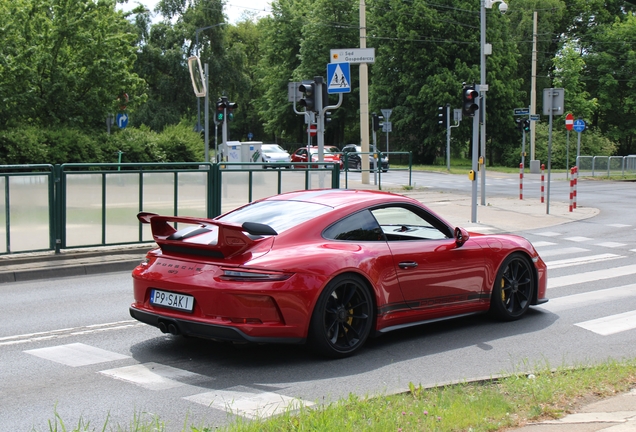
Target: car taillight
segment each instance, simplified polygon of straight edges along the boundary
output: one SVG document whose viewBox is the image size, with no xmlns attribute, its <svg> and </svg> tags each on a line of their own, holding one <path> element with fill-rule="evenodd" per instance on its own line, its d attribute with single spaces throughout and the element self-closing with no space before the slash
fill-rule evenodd
<svg viewBox="0 0 636 432">
<path fill-rule="evenodd" d="M 289 279 L 292 275 L 291 273 L 250 270 L 243 269 L 239 270 L 235 269 L 222 269 L 223 273 L 220 277 L 221 280 L 228 281 L 237 281 L 244 282 L 255 281 L 259 282 L 266 281 L 283 281 Z"/>
</svg>

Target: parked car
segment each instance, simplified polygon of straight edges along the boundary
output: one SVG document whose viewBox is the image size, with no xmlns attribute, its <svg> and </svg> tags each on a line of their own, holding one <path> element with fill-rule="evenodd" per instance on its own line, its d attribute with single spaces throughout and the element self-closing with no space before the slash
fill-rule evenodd
<svg viewBox="0 0 636 432">
<path fill-rule="evenodd" d="M 325 162 L 338 162 L 340 166 L 340 169 L 343 169 L 343 164 L 340 151 L 336 146 L 324 146 L 323 158 Z M 308 152 L 307 147 L 301 147 L 294 152 L 291 156 L 291 162 L 299 162 L 308 163 Z M 318 161 L 318 146 L 313 146 L 309 148 L 312 162 Z M 294 165 L 298 168 L 306 168 L 308 165 Z M 317 165 L 312 165 L 312 168 L 317 168 Z"/>
<path fill-rule="evenodd" d="M 344 357 L 358 352 L 369 337 L 402 328 L 485 311 L 504 322 L 523 318 L 530 306 L 546 303 L 547 272 L 546 265 L 530 242 L 516 235 L 479 235 L 451 225 L 415 199 L 381 191 L 332 189 L 292 192 L 258 200 L 213 219 L 199 217 L 165 216 L 142 212 L 138 216 L 139 221 L 149 225 L 157 245 L 132 272 L 134 301 L 130 307 L 130 316 L 165 333 L 234 342 L 307 344 L 317 352 L 332 357 Z"/>
<path fill-rule="evenodd" d="M 265 169 L 269 167 L 276 168 L 276 163 L 287 163 L 291 162 L 291 157 L 289 153 L 279 145 L 275 144 L 262 144 L 261 146 L 262 162 L 269 164 L 262 167 Z M 290 168 L 287 165 L 286 168 Z"/>
<path fill-rule="evenodd" d="M 358 170 L 361 170 L 362 166 L 362 162 L 361 158 L 362 152 L 361 146 L 354 144 L 348 144 L 343 147 L 342 151 L 343 155 L 342 158 L 347 160 L 347 168 Z M 389 168 L 389 163 L 388 156 L 382 155 L 380 166 L 383 172 L 387 172 Z M 375 166 L 376 160 L 372 154 L 368 154 L 370 170 L 376 170 Z"/>
</svg>

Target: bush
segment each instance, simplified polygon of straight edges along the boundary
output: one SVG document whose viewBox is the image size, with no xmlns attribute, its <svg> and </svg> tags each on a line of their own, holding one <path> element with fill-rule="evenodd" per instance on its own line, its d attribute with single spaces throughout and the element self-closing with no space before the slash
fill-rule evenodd
<svg viewBox="0 0 636 432">
<path fill-rule="evenodd" d="M 203 142 L 199 134 L 193 131 L 188 121 L 182 121 L 178 125 L 168 126 L 160 133 L 155 133 L 145 126 L 114 131 L 110 136 L 104 132 L 88 131 L 66 127 L 58 127 L 45 129 L 33 126 L 20 126 L 0 132 L 0 164 L 5 165 L 30 164 L 97 163 L 117 163 L 120 151 L 122 163 L 167 162 L 192 162 L 203 161 Z"/>
</svg>

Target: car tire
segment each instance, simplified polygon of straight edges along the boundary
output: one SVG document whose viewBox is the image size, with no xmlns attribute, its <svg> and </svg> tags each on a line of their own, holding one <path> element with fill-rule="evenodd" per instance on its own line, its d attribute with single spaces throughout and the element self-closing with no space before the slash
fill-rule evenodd
<svg viewBox="0 0 636 432">
<path fill-rule="evenodd" d="M 504 321 L 513 321 L 522 317 L 527 311 L 531 303 L 535 288 L 535 274 L 529 259 L 524 255 L 520 253 L 515 253 L 508 256 L 503 262 L 498 270 L 491 296 L 490 313 L 495 317 Z"/>
<path fill-rule="evenodd" d="M 354 354 L 362 347 L 368 338 L 374 322 L 374 304 L 368 288 L 361 278 L 355 275 L 340 275 L 329 282 L 317 301 L 311 319 L 308 337 L 309 347 L 318 354 L 332 358 L 343 358 Z"/>
</svg>

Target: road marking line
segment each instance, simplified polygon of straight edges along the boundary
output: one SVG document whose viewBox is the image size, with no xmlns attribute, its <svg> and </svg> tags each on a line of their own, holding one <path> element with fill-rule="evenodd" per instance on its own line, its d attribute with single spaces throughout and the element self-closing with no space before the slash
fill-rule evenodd
<svg viewBox="0 0 636 432">
<path fill-rule="evenodd" d="M 561 268 L 578 265 L 585 264 L 600 262 L 620 258 L 624 258 L 624 256 L 608 253 L 604 254 L 594 255 L 567 259 L 554 261 L 546 262 L 548 269 L 554 269 Z"/>
<path fill-rule="evenodd" d="M 275 415 L 283 413 L 289 410 L 296 410 L 303 406 L 310 406 L 314 405 L 313 403 L 271 392 L 262 392 L 252 389 L 246 388 L 247 391 L 217 390 L 198 394 L 186 397 L 184 399 L 207 406 L 211 406 L 215 408 L 251 419 L 266 418 Z"/>
<path fill-rule="evenodd" d="M 566 240 L 577 242 L 583 242 L 592 240 L 594 239 L 586 237 L 580 236 L 576 236 L 572 237 L 564 238 Z"/>
<path fill-rule="evenodd" d="M 629 330 L 636 328 L 636 310 L 624 313 L 610 316 L 575 324 L 580 327 L 598 334 L 605 336 Z"/>
<path fill-rule="evenodd" d="M 100 371 L 101 374 L 120 380 L 135 384 L 150 390 L 165 390 L 186 385 L 190 382 L 205 378 L 198 374 L 158 363 L 150 362 L 148 363 L 140 364 Z"/>
<path fill-rule="evenodd" d="M 553 256 L 569 254 L 584 252 L 588 252 L 590 250 L 588 249 L 576 247 L 567 247 L 569 248 L 564 248 L 556 249 L 545 251 L 540 252 L 540 256 L 543 258 Z"/>
<path fill-rule="evenodd" d="M 622 228 L 629 227 L 632 225 L 616 223 L 614 224 L 608 224 L 605 226 L 611 227 Z"/>
<path fill-rule="evenodd" d="M 540 233 L 535 233 L 533 234 L 547 237 L 554 237 L 562 235 L 560 234 L 562 233 L 552 232 L 544 232 Z"/>
<path fill-rule="evenodd" d="M 636 283 L 628 285 L 600 290 L 554 298 L 551 298 L 549 302 L 542 305 L 540 307 L 551 312 L 556 312 L 588 306 L 596 305 L 600 303 L 613 301 L 627 298 L 636 297 Z"/>
<path fill-rule="evenodd" d="M 626 244 L 615 242 L 603 242 L 596 245 L 599 246 L 613 248 L 626 246 Z"/>
<path fill-rule="evenodd" d="M 548 289 L 579 284 L 589 282 L 608 279 L 635 274 L 636 272 L 636 265 L 625 266 L 593 271 L 571 275 L 552 278 L 548 278 Z"/>
<path fill-rule="evenodd" d="M 26 334 L 0 337 L 0 346 L 21 344 L 59 338 L 63 338 L 71 336 L 114 330 L 118 330 L 128 328 L 146 325 L 135 320 L 125 320 L 116 322 L 61 329 L 54 330 L 43 332 L 30 333 Z"/>
<path fill-rule="evenodd" d="M 102 349 L 81 343 L 70 344 L 38 349 L 28 350 L 24 352 L 41 358 L 73 367 L 83 366 L 100 363 L 131 358 L 128 356 L 124 355 Z"/>
<path fill-rule="evenodd" d="M 547 246 L 552 246 L 557 244 L 557 243 L 546 241 L 537 241 L 539 242 L 534 242 L 532 243 L 535 248 L 539 248 Z"/>
</svg>

